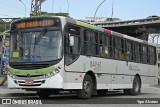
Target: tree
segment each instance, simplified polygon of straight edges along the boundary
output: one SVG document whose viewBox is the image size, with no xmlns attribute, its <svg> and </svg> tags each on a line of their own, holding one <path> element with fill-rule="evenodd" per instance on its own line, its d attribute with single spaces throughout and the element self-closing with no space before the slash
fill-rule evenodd
<svg viewBox="0 0 160 107">
<path fill-rule="evenodd" d="M 152 34 L 156 32 L 156 30 L 152 28 L 148 28 L 144 27 L 143 28 L 139 28 L 136 30 L 136 34 L 140 34 L 141 36 L 138 38 L 140 39 L 148 41 L 148 38 L 149 34 Z"/>
<path fill-rule="evenodd" d="M 5 30 L 9 30 L 10 26 L 10 22 L 6 22 L 1 19 L 0 20 L 0 32 L 4 32 Z"/>
</svg>

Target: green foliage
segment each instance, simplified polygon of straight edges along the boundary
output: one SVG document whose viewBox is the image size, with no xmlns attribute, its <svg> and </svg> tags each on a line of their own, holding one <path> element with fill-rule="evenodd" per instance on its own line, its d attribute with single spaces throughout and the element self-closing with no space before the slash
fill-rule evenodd
<svg viewBox="0 0 160 107">
<path fill-rule="evenodd" d="M 70 17 L 69 14 L 70 13 L 60 13 L 62 12 L 56 13 L 51 13 L 45 12 L 41 12 L 41 15 L 46 16 L 61 16 Z"/>
<path fill-rule="evenodd" d="M 6 22 L 2 20 L 0 20 L 0 32 L 4 32 L 5 30 L 9 30 L 10 26 L 10 22 Z"/>
</svg>

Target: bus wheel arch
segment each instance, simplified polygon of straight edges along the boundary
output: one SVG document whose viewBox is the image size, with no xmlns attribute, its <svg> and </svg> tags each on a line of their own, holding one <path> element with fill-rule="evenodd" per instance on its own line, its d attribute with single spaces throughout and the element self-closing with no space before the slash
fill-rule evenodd
<svg viewBox="0 0 160 107">
<path fill-rule="evenodd" d="M 130 89 L 124 89 L 124 93 L 128 95 L 128 94 L 131 95 L 137 95 L 141 93 L 141 79 L 139 74 L 136 74 L 133 79 L 133 84 L 132 82 L 133 87 Z"/>
<path fill-rule="evenodd" d="M 93 89 L 96 90 L 97 90 L 97 80 L 95 75 L 93 71 L 88 71 L 86 74 L 90 76 L 92 78 L 93 84 Z"/>
<path fill-rule="evenodd" d="M 93 72 L 91 71 L 89 71 L 85 74 L 82 85 L 82 89 L 78 90 L 78 94 L 77 92 L 79 98 L 86 99 L 90 98 L 93 94 L 96 89 L 96 78 Z"/>
</svg>

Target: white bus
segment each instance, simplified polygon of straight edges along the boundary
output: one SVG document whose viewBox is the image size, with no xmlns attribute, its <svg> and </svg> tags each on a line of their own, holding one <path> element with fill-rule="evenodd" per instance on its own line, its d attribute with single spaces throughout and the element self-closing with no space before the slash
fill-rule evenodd
<svg viewBox="0 0 160 107">
<path fill-rule="evenodd" d="M 122 34 L 95 26 L 79 21 L 70 18 L 54 16 L 55 17 L 38 17 L 22 19 L 12 22 L 10 31 L 11 35 L 11 39 L 9 67 L 8 78 L 8 87 L 13 88 L 31 90 L 37 91 L 37 94 L 41 97 L 47 97 L 53 92 L 66 91 L 76 91 L 79 98 L 89 98 L 97 93 L 102 95 L 106 94 L 108 89 L 123 89 L 126 94 L 134 95 L 138 95 L 141 91 L 141 87 L 154 85 L 158 83 L 158 73 L 157 71 L 158 67 L 157 60 L 156 45 L 151 43 Z"/>
</svg>

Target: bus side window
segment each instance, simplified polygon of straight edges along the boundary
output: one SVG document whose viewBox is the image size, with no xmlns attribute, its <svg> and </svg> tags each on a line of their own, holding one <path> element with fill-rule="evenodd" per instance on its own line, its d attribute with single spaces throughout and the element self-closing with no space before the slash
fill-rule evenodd
<svg viewBox="0 0 160 107">
<path fill-rule="evenodd" d="M 109 49 L 108 54 L 109 52 L 109 57 L 112 58 L 113 57 L 112 52 L 112 36 L 109 36 L 108 38 L 108 42 L 109 46 L 108 44 Z"/>
<path fill-rule="evenodd" d="M 122 39 L 120 40 L 119 49 L 119 56 L 121 60 L 122 60 L 126 59 L 124 57 L 125 52 L 124 54 L 124 40 Z"/>
<path fill-rule="evenodd" d="M 90 42 L 89 44 L 90 38 L 90 32 L 85 30 L 84 33 L 84 42 L 83 46 L 84 50 L 83 53 L 86 55 L 90 55 L 91 54 L 90 47 Z"/>
<path fill-rule="evenodd" d="M 107 37 L 104 35 L 100 35 L 100 56 L 103 57 L 108 57 L 108 37 Z"/>
<path fill-rule="evenodd" d="M 116 59 L 119 59 L 119 42 L 118 38 L 113 38 L 113 44 L 114 52 L 113 50 L 114 54 L 114 58 Z"/>
<path fill-rule="evenodd" d="M 126 48 L 125 52 L 125 56 L 126 54 L 125 58 L 128 62 L 129 59 L 129 55 L 130 53 L 129 48 L 128 44 L 129 45 L 128 41 L 125 41 L 125 50 Z"/>
</svg>

